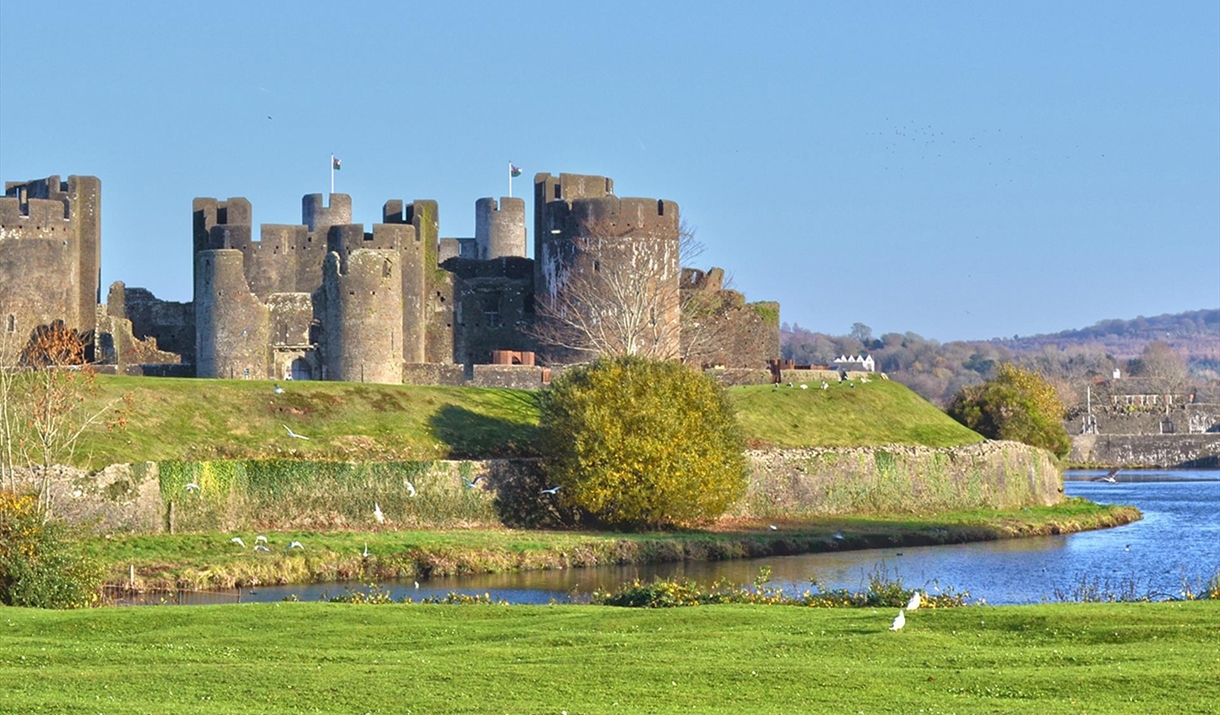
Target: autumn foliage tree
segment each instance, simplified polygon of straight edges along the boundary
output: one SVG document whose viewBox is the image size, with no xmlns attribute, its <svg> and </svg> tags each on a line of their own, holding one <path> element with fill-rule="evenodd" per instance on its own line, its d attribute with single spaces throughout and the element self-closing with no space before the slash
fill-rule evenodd
<svg viewBox="0 0 1220 715">
<path fill-rule="evenodd" d="M 734 413 L 722 388 L 713 380 L 680 363 L 621 356 L 574 368 L 560 376 L 542 399 L 544 469 L 553 486 L 559 486 L 560 506 L 573 507 L 605 525 L 622 528 L 655 527 L 703 522 L 718 517 L 744 493 L 747 472 L 744 447 Z"/>
<path fill-rule="evenodd" d="M 1011 440 L 1046 449 L 1060 458 L 1066 457 L 1070 450 L 1071 442 L 1063 425 L 1064 407 L 1054 387 L 1037 373 L 1005 362 L 997 367 L 995 378 L 982 384 L 964 388 L 955 395 L 947 410 L 948 414 L 962 424 L 991 439 Z"/>
</svg>

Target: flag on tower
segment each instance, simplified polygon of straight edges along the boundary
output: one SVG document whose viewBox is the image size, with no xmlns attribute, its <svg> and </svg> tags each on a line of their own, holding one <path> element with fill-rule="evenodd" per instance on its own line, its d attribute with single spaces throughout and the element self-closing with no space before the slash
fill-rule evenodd
<svg viewBox="0 0 1220 715">
<path fill-rule="evenodd" d="M 332 170 L 341 170 L 341 160 L 333 155 L 332 156 Z"/>
<path fill-rule="evenodd" d="M 521 175 L 522 171 L 520 168 L 510 163 L 510 175 L 513 177 L 517 177 Z"/>
</svg>

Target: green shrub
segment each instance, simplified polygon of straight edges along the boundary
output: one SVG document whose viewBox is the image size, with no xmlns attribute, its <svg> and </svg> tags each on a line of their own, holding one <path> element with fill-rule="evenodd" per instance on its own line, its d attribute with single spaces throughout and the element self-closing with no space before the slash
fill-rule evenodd
<svg viewBox="0 0 1220 715">
<path fill-rule="evenodd" d="M 20 495 L 0 490 L 0 603 L 12 606 L 47 608 L 76 608 L 94 605 L 100 596 L 101 570 L 97 564 L 76 552 L 65 537 L 65 529 L 61 522 L 44 520 L 33 495 Z"/>
<path fill-rule="evenodd" d="M 721 387 L 715 381 L 677 363 L 653 361 L 636 357 L 605 358 L 562 374 L 542 400 L 544 470 L 554 486 L 562 486 L 558 494 L 562 506 L 575 506 L 601 523 L 612 527 L 641 527 L 696 523 L 718 517 L 745 492 L 747 463 L 735 415 Z"/>
<path fill-rule="evenodd" d="M 967 387 L 956 393 L 947 410 L 948 414 L 960 423 L 991 439 L 1011 440 L 1046 449 L 1060 458 L 1067 457 L 1071 444 L 1063 424 L 1064 408 L 1053 387 L 1038 374 L 1011 364 L 1001 364 L 997 370 L 997 377 L 980 385 Z"/>
</svg>

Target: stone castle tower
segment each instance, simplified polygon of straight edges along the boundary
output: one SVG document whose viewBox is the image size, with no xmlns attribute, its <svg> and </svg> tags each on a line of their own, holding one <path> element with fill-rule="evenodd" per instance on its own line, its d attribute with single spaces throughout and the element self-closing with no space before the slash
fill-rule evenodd
<svg viewBox="0 0 1220 715">
<path fill-rule="evenodd" d="M 635 289 L 644 290 L 653 297 L 650 339 L 660 344 L 653 346 L 655 354 L 676 358 L 680 353 L 679 251 L 680 241 L 679 207 L 675 202 L 645 198 L 619 198 L 614 195 L 613 180 L 606 177 L 568 174 L 553 175 L 540 173 L 535 176 L 535 237 L 534 288 L 536 300 L 554 300 L 571 287 L 575 276 L 590 271 L 633 277 Z M 585 289 L 591 282 L 578 280 Z"/>
<path fill-rule="evenodd" d="M 4 198 L 0 198 L 0 331 L 5 331 L 21 347 L 36 327 L 60 320 L 68 327 L 87 334 L 95 331 L 100 278 L 100 180 L 91 176 L 70 176 L 62 183 L 58 175 L 44 179 L 21 182 L 6 182 Z"/>
<path fill-rule="evenodd" d="M 201 198 L 194 201 L 196 375 L 206 377 L 329 379 L 401 383 L 403 362 L 424 362 L 427 350 L 426 311 L 428 280 L 424 267 L 432 252 L 419 236 L 436 233 L 436 202 L 388 202 L 383 209 L 384 223 L 375 224 L 371 233 L 351 221 L 351 198 L 345 194 L 330 194 L 328 206 L 319 194 L 303 197 L 301 225 L 261 225 L 260 240 L 252 240 L 251 210 L 248 200 Z"/>
</svg>

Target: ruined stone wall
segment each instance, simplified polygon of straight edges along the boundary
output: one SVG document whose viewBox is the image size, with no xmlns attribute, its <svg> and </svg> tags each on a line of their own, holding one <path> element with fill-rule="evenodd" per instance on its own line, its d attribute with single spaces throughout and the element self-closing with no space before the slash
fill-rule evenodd
<svg viewBox="0 0 1220 715">
<path fill-rule="evenodd" d="M 536 351 L 535 342 L 527 331 L 533 317 L 531 312 L 533 279 L 532 260 L 506 257 L 491 261 L 477 261 L 455 258 L 446 262 L 443 267 L 454 276 L 454 361 L 466 364 L 489 363 L 492 350 Z"/>
<path fill-rule="evenodd" d="M 1178 402 L 1170 405 L 1138 406 L 1100 404 L 1091 408 L 1098 435 L 1157 435 L 1165 433 L 1189 434 L 1213 431 L 1220 432 L 1220 404 Z M 1078 407 L 1070 412 L 1064 424 L 1069 434 L 1078 434 L 1082 432 L 1086 410 Z"/>
<path fill-rule="evenodd" d="M 100 300 L 100 181 L 94 176 L 70 176 L 62 183 L 57 175 L 42 180 L 6 183 L 5 197 L 0 198 L 0 329 L 14 335 L 22 344 L 34 328 L 61 319 L 67 327 L 87 333 L 96 328 L 96 306 Z"/>
<path fill-rule="evenodd" d="M 912 513 L 983 508 L 1006 509 L 1053 504 L 1061 499 L 1062 476 L 1051 453 L 1016 442 L 988 442 L 975 445 L 943 449 L 898 445 L 870 448 L 769 450 L 748 452 L 753 475 L 744 498 L 733 509 L 738 515 L 758 518 L 779 517 L 811 517 L 840 514 Z"/>
<path fill-rule="evenodd" d="M 1151 467 L 1162 468 L 1220 468 L 1220 431 L 1200 434 L 1140 435 L 1108 434 L 1073 436 L 1069 459 L 1072 463 L 1105 466 Z"/>
<path fill-rule="evenodd" d="M 193 303 L 158 300 L 149 290 L 136 287 L 128 287 L 119 281 L 112 284 L 108 292 L 106 303 L 109 315 L 130 320 L 133 338 L 142 341 L 153 339 L 160 350 L 178 355 L 182 364 L 193 365 L 195 360 L 195 316 Z"/>
<path fill-rule="evenodd" d="M 328 380 L 398 384 L 402 382 L 402 340 L 400 330 L 403 320 L 402 281 L 397 251 L 384 249 L 359 249 L 341 258 L 338 253 L 329 253 L 324 268 L 325 317 L 323 321 L 326 339 L 323 350 Z"/>
</svg>

